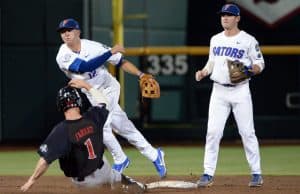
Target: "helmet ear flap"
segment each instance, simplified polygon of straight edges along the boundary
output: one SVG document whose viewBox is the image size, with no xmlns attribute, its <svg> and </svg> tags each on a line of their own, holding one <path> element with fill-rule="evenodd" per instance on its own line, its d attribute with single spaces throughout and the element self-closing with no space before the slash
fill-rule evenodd
<svg viewBox="0 0 300 194">
<path fill-rule="evenodd" d="M 70 87 L 71 86 L 67 86 L 62 88 L 58 91 L 57 98 L 57 107 L 58 111 L 63 112 L 64 112 L 70 108 L 78 107 L 81 108 L 82 106 L 82 100 L 80 95 L 76 88 Z"/>
</svg>

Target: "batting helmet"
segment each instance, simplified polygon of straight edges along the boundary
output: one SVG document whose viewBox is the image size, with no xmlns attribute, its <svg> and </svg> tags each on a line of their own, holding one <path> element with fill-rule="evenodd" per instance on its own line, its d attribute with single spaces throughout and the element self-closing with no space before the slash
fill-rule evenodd
<svg viewBox="0 0 300 194">
<path fill-rule="evenodd" d="M 81 108 L 82 106 L 82 100 L 76 88 L 70 87 L 71 86 L 67 86 L 62 88 L 58 91 L 57 98 L 57 107 L 58 111 L 60 111 L 64 112 L 70 108 L 78 107 Z"/>
</svg>

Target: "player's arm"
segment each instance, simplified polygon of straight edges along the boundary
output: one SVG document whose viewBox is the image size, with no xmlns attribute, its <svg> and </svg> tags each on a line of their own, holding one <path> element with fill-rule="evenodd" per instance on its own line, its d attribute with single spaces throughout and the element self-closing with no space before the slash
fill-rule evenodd
<svg viewBox="0 0 300 194">
<path fill-rule="evenodd" d="M 141 77 L 143 74 L 143 72 L 138 69 L 133 63 L 123 58 L 122 54 L 119 52 L 114 55 L 108 60 L 109 62 L 117 67 L 122 68 L 122 70 L 123 70 L 128 73 L 134 75 Z"/>
<path fill-rule="evenodd" d="M 21 188 L 21 191 L 24 192 L 28 191 L 33 185 L 47 170 L 49 166 L 49 165 L 43 157 L 40 157 L 39 161 L 37 162 L 36 167 L 33 173 L 29 179 L 27 181 Z"/>
<path fill-rule="evenodd" d="M 254 39 L 251 43 L 249 52 L 249 56 L 252 61 L 251 68 L 250 67 L 249 71 L 252 72 L 254 76 L 255 75 L 260 74 L 263 70 L 265 66 L 263 56 L 261 51 L 259 47 L 259 45 L 256 39 Z"/>
<path fill-rule="evenodd" d="M 69 151 L 70 148 L 67 140 L 68 136 L 68 130 L 64 130 L 62 123 L 56 125 L 43 143 L 39 148 L 38 153 L 40 156 L 40 158 L 36 165 L 35 169 L 33 173 L 26 183 L 21 187 L 21 191 L 25 192 L 30 189 L 35 182 L 46 172 L 51 163 L 62 156 Z"/>
<path fill-rule="evenodd" d="M 141 77 L 143 73 L 132 63 L 130 61 L 126 60 L 123 59 L 122 61 L 121 68 L 128 73 Z"/>
<path fill-rule="evenodd" d="M 210 43 L 209 58 L 205 66 L 200 70 L 199 70 L 195 73 L 195 77 L 196 81 L 200 81 L 201 80 L 207 76 L 212 73 L 214 66 L 214 62 L 213 47 L 214 37 L 212 37 L 210 41 Z"/>
<path fill-rule="evenodd" d="M 84 81 L 79 79 L 72 79 L 68 84 L 73 87 L 78 88 L 83 88 L 87 90 L 95 101 L 97 102 L 97 104 L 101 105 L 105 104 L 106 105 L 108 110 L 110 110 L 110 107 L 107 99 L 105 95 L 100 91 L 92 87 L 91 85 Z"/>
<path fill-rule="evenodd" d="M 68 69 L 70 71 L 76 73 L 81 73 L 90 72 L 96 69 L 105 64 L 106 61 L 113 55 L 117 53 L 124 52 L 125 52 L 125 48 L 119 45 L 115 45 L 115 46 L 101 55 L 94 58 L 88 61 L 82 60 L 84 59 L 77 58 L 71 63 Z"/>
<path fill-rule="evenodd" d="M 247 70 L 251 72 L 252 72 L 253 76 L 254 75 L 260 74 L 262 70 L 261 69 L 260 65 L 256 64 L 253 64 L 251 69 Z"/>
<path fill-rule="evenodd" d="M 199 81 L 210 74 L 212 71 L 214 66 L 214 62 L 210 61 L 208 61 L 204 68 L 200 70 L 197 71 L 195 75 L 196 82 L 197 81 Z"/>
</svg>

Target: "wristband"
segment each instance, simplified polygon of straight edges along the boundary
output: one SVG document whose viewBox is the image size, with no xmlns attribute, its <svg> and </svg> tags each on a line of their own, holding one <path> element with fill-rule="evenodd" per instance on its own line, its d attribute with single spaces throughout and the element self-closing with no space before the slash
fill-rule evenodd
<svg viewBox="0 0 300 194">
<path fill-rule="evenodd" d="M 144 74 L 144 73 L 140 71 L 138 74 L 138 77 L 141 78 Z"/>
</svg>

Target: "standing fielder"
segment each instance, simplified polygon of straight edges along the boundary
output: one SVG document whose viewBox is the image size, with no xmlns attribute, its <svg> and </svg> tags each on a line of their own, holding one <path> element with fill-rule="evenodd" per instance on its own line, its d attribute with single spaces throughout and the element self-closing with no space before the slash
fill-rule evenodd
<svg viewBox="0 0 300 194">
<path fill-rule="evenodd" d="M 65 73 L 67 77 L 71 79 L 75 78 L 84 80 L 98 90 L 103 92 L 108 99 L 111 109 L 104 127 L 104 143 L 112 155 L 115 164 L 114 164 L 112 168 L 120 172 L 122 172 L 129 165 L 130 161 L 123 151 L 119 143 L 116 139 L 112 132 L 112 128 L 118 134 L 127 139 L 132 144 L 145 156 L 152 161 L 158 173 L 161 178 L 165 177 L 167 172 L 164 160 L 164 153 L 160 148 L 156 149 L 151 145 L 135 127 L 129 119 L 118 103 L 120 92 L 120 84 L 107 70 L 104 65 L 107 60 L 109 62 L 117 67 L 121 67 L 126 72 L 142 77 L 144 74 L 140 71 L 130 62 L 124 59 L 123 58 L 120 52 L 124 52 L 124 48 L 118 45 L 110 48 L 103 44 L 93 41 L 85 39 L 80 39 L 80 28 L 78 22 L 73 19 L 66 19 L 61 21 L 57 30 L 59 32 L 64 43 L 59 49 L 56 60 L 60 69 Z M 83 91 L 87 96 L 93 106 L 95 103 L 90 94 L 84 90 Z"/>
<path fill-rule="evenodd" d="M 247 66 L 251 75 L 258 75 L 264 68 L 264 60 L 256 39 L 252 36 L 238 28 L 238 23 L 240 20 L 240 9 L 234 4 L 225 4 L 220 11 L 221 17 L 221 23 L 224 31 L 215 35 L 211 38 L 210 45 L 209 58 L 207 64 L 203 69 L 196 72 L 195 79 L 199 81 L 211 73 L 210 79 L 214 82 L 209 107 L 208 121 L 204 160 L 204 173 L 198 182 L 198 186 L 202 187 L 211 186 L 213 183 L 213 177 L 215 173 L 218 156 L 220 141 L 222 137 L 225 124 L 228 117 L 231 111 L 233 112 L 243 144 L 246 155 L 251 171 L 252 178 L 248 186 L 260 186 L 264 183 L 261 174 L 260 158 L 259 147 L 254 127 L 252 101 L 249 86 L 249 79 L 245 79 L 239 83 L 233 84 L 230 79 L 227 63 L 229 59 L 233 61 L 238 60 Z"/>
</svg>

